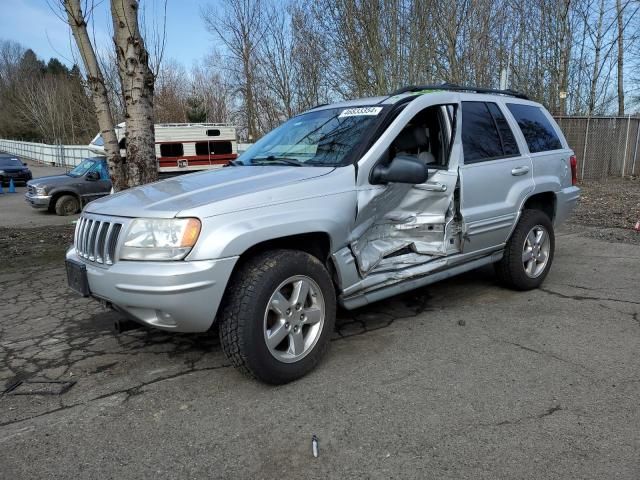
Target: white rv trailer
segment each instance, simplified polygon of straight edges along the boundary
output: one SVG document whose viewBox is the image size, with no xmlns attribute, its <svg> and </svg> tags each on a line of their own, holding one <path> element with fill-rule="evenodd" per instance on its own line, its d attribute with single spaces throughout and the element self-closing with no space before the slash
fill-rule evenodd
<svg viewBox="0 0 640 480">
<path fill-rule="evenodd" d="M 219 168 L 227 164 L 238 156 L 238 146 L 236 136 L 236 128 L 232 125 L 212 123 L 166 123 L 155 125 L 155 150 L 159 173 L 174 173 Z M 125 122 L 117 125 L 115 129 L 121 151 L 121 156 L 126 156 Z M 99 133 L 89 144 L 89 149 L 99 155 L 104 155 L 104 141 Z"/>
</svg>

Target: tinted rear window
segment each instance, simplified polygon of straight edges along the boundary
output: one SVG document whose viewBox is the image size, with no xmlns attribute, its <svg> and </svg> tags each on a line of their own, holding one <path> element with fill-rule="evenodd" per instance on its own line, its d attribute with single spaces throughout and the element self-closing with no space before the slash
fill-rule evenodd
<svg viewBox="0 0 640 480">
<path fill-rule="evenodd" d="M 534 153 L 553 150 L 562 149 L 562 145 L 551 123 L 543 112 L 541 108 L 529 105 L 513 104 L 507 104 L 508 108 L 515 118 L 525 138 L 530 152 Z"/>
<path fill-rule="evenodd" d="M 503 154 L 499 136 L 494 124 L 492 117 L 484 102 L 462 102 L 462 138 L 465 163 L 475 162 L 499 157 Z"/>
<path fill-rule="evenodd" d="M 506 149 L 503 145 L 504 140 L 498 130 L 497 123 L 488 106 L 485 102 L 462 102 L 462 138 L 465 164 L 507 157 L 518 153 L 517 145 L 507 124 L 503 134 L 507 140 Z M 496 112 L 504 120 L 500 110 Z"/>
<path fill-rule="evenodd" d="M 497 127 L 502 143 L 504 156 L 519 155 L 519 149 L 512 131 L 504 115 L 496 103 L 487 102 L 487 106 L 493 117 Z"/>
</svg>

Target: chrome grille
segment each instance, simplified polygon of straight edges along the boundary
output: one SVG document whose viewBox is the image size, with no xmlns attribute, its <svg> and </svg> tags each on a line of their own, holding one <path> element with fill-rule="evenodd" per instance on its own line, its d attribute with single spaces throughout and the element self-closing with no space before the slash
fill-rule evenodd
<svg viewBox="0 0 640 480">
<path fill-rule="evenodd" d="M 115 259 L 115 254 L 118 238 L 122 227 L 121 223 L 100 220 L 95 218 L 81 217 L 76 225 L 74 243 L 77 254 L 81 257 L 88 260 L 99 264 L 112 265 Z"/>
<path fill-rule="evenodd" d="M 36 188 L 34 186 L 28 185 L 27 187 L 29 195 L 36 195 Z"/>
</svg>

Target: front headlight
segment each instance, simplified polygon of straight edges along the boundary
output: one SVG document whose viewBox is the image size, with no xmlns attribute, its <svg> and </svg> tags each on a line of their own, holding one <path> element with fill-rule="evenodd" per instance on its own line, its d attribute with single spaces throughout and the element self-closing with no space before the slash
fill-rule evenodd
<svg viewBox="0 0 640 480">
<path fill-rule="evenodd" d="M 46 191 L 45 187 L 37 187 L 35 188 L 36 192 L 36 195 L 41 196 L 46 196 Z"/>
<path fill-rule="evenodd" d="M 152 260 L 156 261 L 169 260 L 181 260 L 189 253 L 196 242 L 201 228 L 201 222 L 195 218 L 177 218 L 175 219 L 136 219 L 132 221 L 128 229 L 120 254 L 120 260 Z"/>
</svg>

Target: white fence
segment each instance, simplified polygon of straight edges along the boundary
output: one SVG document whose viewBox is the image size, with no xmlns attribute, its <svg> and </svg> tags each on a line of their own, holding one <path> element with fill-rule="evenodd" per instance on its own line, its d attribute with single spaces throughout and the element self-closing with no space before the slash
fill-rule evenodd
<svg viewBox="0 0 640 480">
<path fill-rule="evenodd" d="M 78 165 L 84 158 L 97 156 L 86 147 L 75 145 L 51 145 L 39 143 L 0 139 L 0 150 L 20 157 L 33 160 L 50 165 L 72 167 Z"/>
<path fill-rule="evenodd" d="M 79 164 L 84 158 L 97 156 L 96 154 L 90 151 L 87 147 L 75 145 L 51 145 L 39 143 L 0 139 L 0 150 L 20 157 L 33 160 L 51 165 L 60 166 L 73 167 Z M 238 143 L 238 153 L 241 154 L 253 145 L 249 143 Z"/>
</svg>

